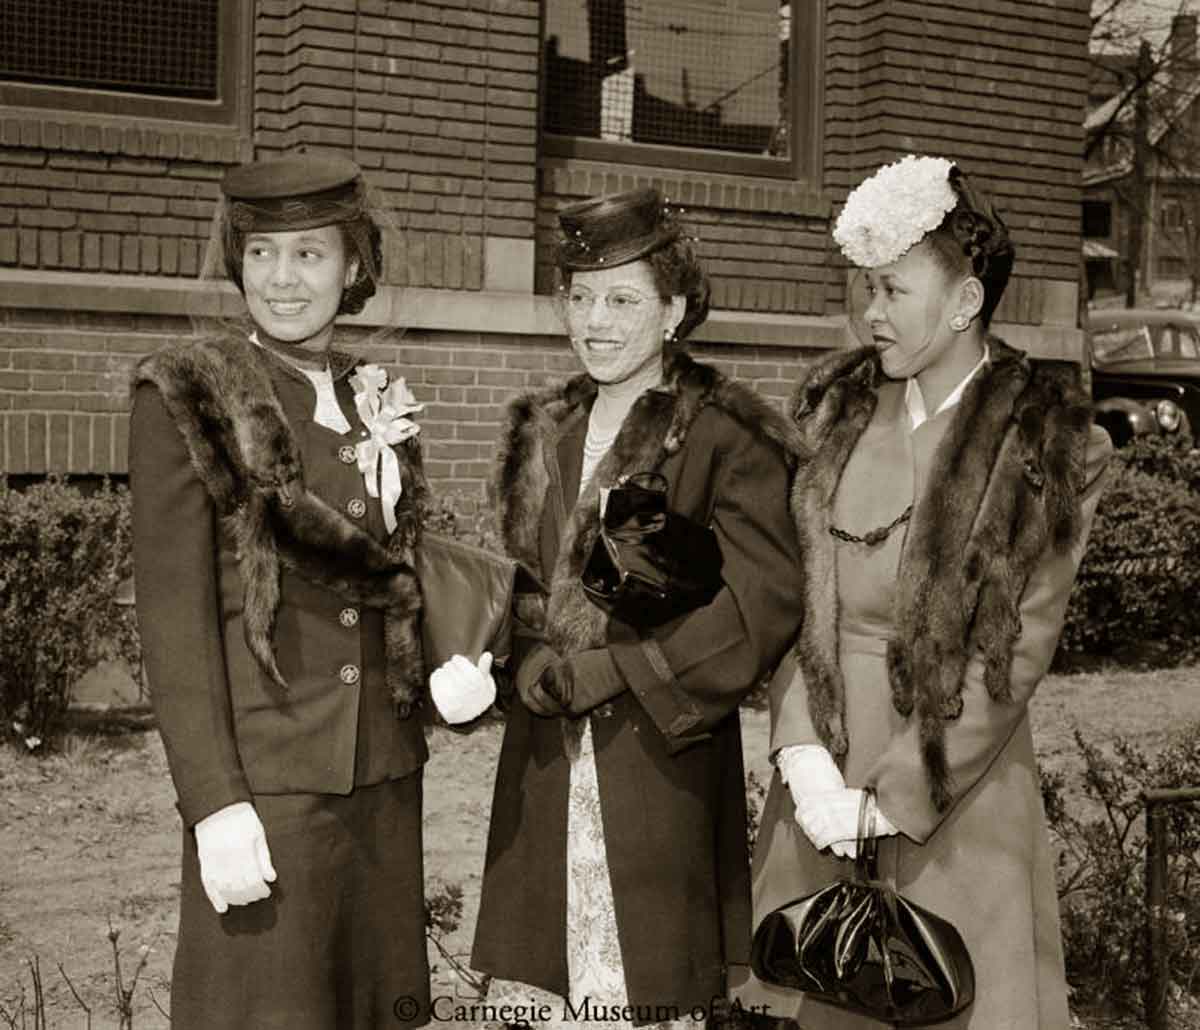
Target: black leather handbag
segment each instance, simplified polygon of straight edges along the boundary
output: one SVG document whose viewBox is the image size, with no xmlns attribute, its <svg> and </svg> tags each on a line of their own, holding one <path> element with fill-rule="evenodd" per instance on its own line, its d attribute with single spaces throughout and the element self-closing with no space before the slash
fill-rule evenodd
<svg viewBox="0 0 1200 1030">
<path fill-rule="evenodd" d="M 921 1027 L 945 1021 L 969 1006 L 974 998 L 974 968 L 961 936 L 951 923 L 910 902 L 876 876 L 876 837 L 864 831 L 868 808 L 873 822 L 874 805 L 868 805 L 869 791 L 865 791 L 860 812 L 855 875 L 773 910 L 756 928 L 750 961 L 755 975 L 765 983 L 801 991 L 825 1003 L 860 1013 L 897 1027 Z"/>
<path fill-rule="evenodd" d="M 650 472 L 628 476 L 608 492 L 601 521 L 601 528 L 581 576 L 583 589 L 589 599 L 616 619 L 637 628 L 651 628 L 710 603 L 722 585 L 722 555 L 714 531 L 666 508 L 667 481 L 660 473 Z"/>
</svg>

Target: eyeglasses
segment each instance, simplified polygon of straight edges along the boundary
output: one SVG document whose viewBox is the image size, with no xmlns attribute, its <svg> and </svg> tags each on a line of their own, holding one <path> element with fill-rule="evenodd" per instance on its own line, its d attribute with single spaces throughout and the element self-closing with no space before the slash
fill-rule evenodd
<svg viewBox="0 0 1200 1030">
<path fill-rule="evenodd" d="M 601 296 L 609 313 L 618 318 L 632 318 L 650 298 L 631 288 L 616 288 Z M 568 311 L 573 315 L 591 314 L 598 295 L 583 286 L 572 286 L 565 297 Z"/>
</svg>

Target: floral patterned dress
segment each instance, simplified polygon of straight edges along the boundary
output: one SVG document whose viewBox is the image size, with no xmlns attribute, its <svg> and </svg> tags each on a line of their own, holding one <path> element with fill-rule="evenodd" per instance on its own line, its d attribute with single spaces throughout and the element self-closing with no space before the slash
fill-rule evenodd
<svg viewBox="0 0 1200 1030">
<path fill-rule="evenodd" d="M 565 1000 L 541 989 L 518 982 L 492 979 L 486 1000 L 490 1006 L 538 1006 L 554 1014 L 552 1019 L 532 1025 L 553 1030 L 576 1028 L 591 1030 L 627 1030 L 635 1025 L 631 1020 L 602 1018 L 606 1015 L 619 1014 L 629 1006 L 608 864 L 593 739 L 589 720 L 585 720 L 578 756 L 572 761 L 568 798 L 566 943 L 570 998 Z M 704 1020 L 685 1018 L 643 1025 L 646 1030 L 690 1030 L 704 1026 Z M 579 493 L 585 490 L 599 458 L 589 462 L 586 452 Z"/>
</svg>

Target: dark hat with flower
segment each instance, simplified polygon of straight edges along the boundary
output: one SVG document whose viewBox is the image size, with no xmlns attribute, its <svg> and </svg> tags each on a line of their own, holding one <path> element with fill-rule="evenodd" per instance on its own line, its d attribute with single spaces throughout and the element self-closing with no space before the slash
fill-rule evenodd
<svg viewBox="0 0 1200 1030">
<path fill-rule="evenodd" d="M 227 200 L 229 218 L 236 228 L 246 231 L 268 232 L 297 230 L 352 221 L 362 213 L 364 193 L 361 169 L 352 161 L 336 155 L 304 154 L 252 163 L 233 168 L 224 177 L 220 187 Z"/>
<path fill-rule="evenodd" d="M 682 234 L 675 212 L 655 187 L 647 187 L 590 199 L 566 206 L 558 215 L 563 237 L 559 244 L 558 263 L 563 270 L 578 271 L 602 269 L 632 262 L 676 240 Z"/>
</svg>

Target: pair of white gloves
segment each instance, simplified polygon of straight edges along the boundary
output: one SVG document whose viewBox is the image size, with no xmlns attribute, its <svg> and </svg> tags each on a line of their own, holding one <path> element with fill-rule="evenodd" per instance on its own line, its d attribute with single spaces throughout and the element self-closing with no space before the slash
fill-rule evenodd
<svg viewBox="0 0 1200 1030">
<path fill-rule="evenodd" d="M 252 804 L 244 801 L 227 805 L 197 822 L 194 829 L 203 888 L 215 911 L 222 915 L 231 906 L 247 905 L 270 895 L 270 884 L 276 879 L 264 828 Z M 435 705 L 444 719 L 451 724 L 468 722 L 482 714 L 496 699 L 496 687 L 490 672 L 493 656 L 485 651 L 477 665 L 462 655 L 454 656 L 431 675 L 430 686 Z"/>
<path fill-rule="evenodd" d="M 829 848 L 837 857 L 855 859 L 857 852 L 858 822 L 864 792 L 860 789 L 846 787 L 844 779 L 827 748 L 820 745 L 794 745 L 781 748 L 776 757 L 776 765 L 792 796 L 797 822 L 814 847 L 819 851 Z M 875 805 L 873 796 L 870 803 L 874 808 L 874 836 L 893 836 L 899 831 Z"/>
</svg>

